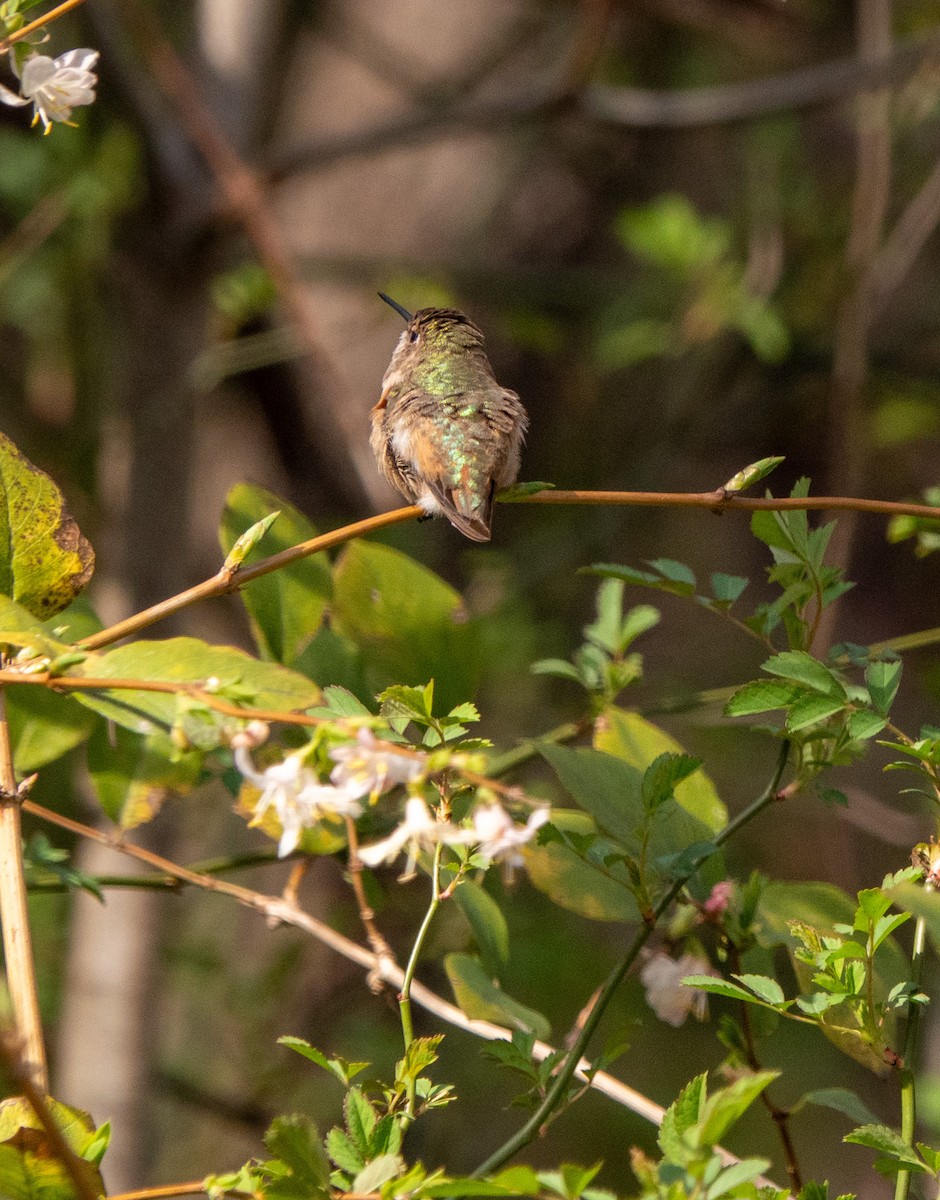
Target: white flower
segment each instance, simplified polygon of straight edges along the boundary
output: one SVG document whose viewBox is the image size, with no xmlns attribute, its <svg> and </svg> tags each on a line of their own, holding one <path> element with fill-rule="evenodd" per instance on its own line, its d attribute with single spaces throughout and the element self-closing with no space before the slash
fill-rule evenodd
<svg viewBox="0 0 940 1200">
<path fill-rule="evenodd" d="M 332 783 L 345 788 L 352 794 L 361 797 L 368 795 L 375 797 L 399 783 L 411 783 L 425 771 L 425 759 L 423 755 L 418 756 L 401 754 L 390 748 L 377 748 L 376 739 L 371 730 L 364 728 L 359 730 L 356 742 L 342 745 L 330 750 L 330 756 L 337 764 L 331 774 Z"/>
<path fill-rule="evenodd" d="M 640 972 L 640 978 L 646 991 L 646 1000 L 659 1019 L 675 1027 L 682 1025 L 690 1012 L 699 1020 L 703 1020 L 707 1012 L 707 993 L 697 988 L 683 985 L 682 980 L 685 976 L 697 974 L 717 975 L 709 962 L 693 953 L 685 953 L 677 960 L 662 951 L 656 951 L 647 961 Z"/>
<path fill-rule="evenodd" d="M 491 861 L 503 861 L 510 867 L 520 867 L 524 862 L 518 850 L 535 836 L 539 828 L 549 820 L 549 811 L 545 808 L 536 809 L 530 815 L 525 825 L 517 825 L 498 803 L 479 805 L 473 813 L 473 829 L 467 832 L 471 835 L 467 840 L 478 844 L 478 853 Z"/>
<path fill-rule="evenodd" d="M 273 809 L 283 829 L 277 852 L 280 858 L 296 849 L 304 829 L 313 827 L 323 818 L 335 815 L 356 817 L 363 811 L 359 798 L 343 788 L 321 783 L 299 754 L 293 754 L 259 772 L 255 767 L 246 748 L 238 745 L 232 752 L 235 764 L 246 780 L 261 791 L 250 825 L 259 825 L 268 810 Z"/>
<path fill-rule="evenodd" d="M 45 133 L 49 133 L 53 122 L 68 122 L 73 108 L 94 103 L 97 78 L 92 69 L 97 64 L 99 52 L 88 49 L 74 49 L 53 59 L 43 55 L 33 54 L 25 60 L 20 70 L 13 59 L 13 69 L 20 79 L 20 96 L 0 84 L 0 102 L 13 106 L 20 106 L 32 103 L 35 109 L 34 122 L 42 121 Z"/>
<path fill-rule="evenodd" d="M 449 824 L 436 821 L 426 803 L 420 797 L 411 797 L 406 801 L 404 819 L 388 837 L 376 843 L 359 849 L 359 859 L 368 866 L 376 866 L 384 862 L 392 862 L 408 845 L 408 857 L 405 870 L 400 878 L 406 879 L 413 875 L 418 851 L 422 848 L 429 848 L 438 842 L 458 840 L 465 832 Z"/>
</svg>

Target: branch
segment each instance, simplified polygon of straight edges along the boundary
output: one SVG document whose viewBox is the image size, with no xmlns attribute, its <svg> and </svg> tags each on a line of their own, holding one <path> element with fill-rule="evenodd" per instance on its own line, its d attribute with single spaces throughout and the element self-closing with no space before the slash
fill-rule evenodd
<svg viewBox="0 0 940 1200">
<path fill-rule="evenodd" d="M 21 806 L 28 785 L 18 786 L 16 782 L 4 692 L 0 685 L 0 910 L 5 970 L 18 1049 L 22 1057 L 21 1075 L 28 1078 L 39 1093 L 48 1092 L 48 1075 L 30 931 L 21 828 Z"/>
<path fill-rule="evenodd" d="M 509 504 L 617 505 L 628 506 L 705 508 L 717 513 L 732 511 L 829 509 L 922 517 L 940 521 L 940 510 L 934 506 L 849 497 L 781 497 L 749 498 L 729 493 L 721 488 L 706 493 L 665 493 L 614 491 L 548 490 L 527 495 L 505 496 L 502 501 Z M 412 505 L 393 510 L 350 524 L 296 545 L 251 565 L 235 570 L 224 568 L 211 578 L 76 643 L 77 647 L 87 650 L 98 649 L 129 636 L 200 601 L 235 592 L 253 580 L 318 552 L 333 548 L 378 529 L 416 519 L 424 514 L 420 506 Z"/>
<path fill-rule="evenodd" d="M 84 2 L 84 0 L 65 0 L 41 17 L 36 19 L 0 40 L 0 53 L 6 52 L 14 44 L 47 25 L 48 23 L 61 17 Z"/>
<path fill-rule="evenodd" d="M 889 56 L 874 62 L 853 56 L 766 78 L 735 84 L 675 92 L 666 92 L 595 84 L 587 86 L 573 98 L 564 83 L 536 86 L 495 99 L 462 102 L 409 113 L 350 133 L 309 141 L 292 146 L 267 159 L 267 178 L 274 183 L 303 171 L 323 169 L 337 161 L 391 151 L 442 136 L 466 135 L 507 125 L 549 120 L 575 106 L 588 118 L 636 129 L 688 129 L 755 119 L 781 112 L 820 106 L 874 87 L 897 82 L 909 77 L 940 48 L 940 34 L 900 44 Z"/>
</svg>

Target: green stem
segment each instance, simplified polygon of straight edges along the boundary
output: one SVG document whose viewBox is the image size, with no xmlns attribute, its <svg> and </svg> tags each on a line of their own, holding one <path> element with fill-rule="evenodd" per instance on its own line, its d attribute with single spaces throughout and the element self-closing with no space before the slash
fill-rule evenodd
<svg viewBox="0 0 940 1200">
<path fill-rule="evenodd" d="M 916 1053 L 921 1006 L 918 1002 L 909 1004 L 902 1055 L 903 1063 L 900 1078 L 901 1110 L 901 1135 L 904 1141 L 912 1145 L 915 1131 L 916 1112 L 915 1097 L 915 1079 L 913 1060 Z M 916 988 L 920 989 L 925 955 L 926 921 L 919 917 L 916 922 L 912 955 L 912 965 L 911 978 Z M 895 1190 L 895 1200 L 907 1200 L 910 1183 L 910 1171 L 898 1171 Z"/>
<path fill-rule="evenodd" d="M 439 871 L 442 846 L 439 842 L 435 847 L 431 869 L 432 895 L 428 908 L 418 932 L 406 967 L 399 997 L 399 1005 L 405 1052 L 407 1054 L 414 1040 L 411 1004 L 411 987 L 422 947 L 434 916 L 441 902 Z M 411 1076 L 406 1083 L 406 1109 L 407 1125 L 414 1121 L 415 1103 L 415 1082 Z"/>
<path fill-rule="evenodd" d="M 498 1169 L 535 1138 L 546 1120 L 561 1102 L 587 1046 L 615 992 L 635 961 L 659 920 L 688 881 L 712 853 L 776 799 L 781 780 L 789 754 L 789 742 L 783 742 L 772 779 L 761 795 L 719 832 L 710 844 L 673 883 L 654 909 L 649 920 L 638 930 L 626 954 L 599 990 L 577 1037 L 554 1079 L 541 1104 L 525 1124 L 472 1173 L 476 1177 L 484 1176 Z"/>
</svg>

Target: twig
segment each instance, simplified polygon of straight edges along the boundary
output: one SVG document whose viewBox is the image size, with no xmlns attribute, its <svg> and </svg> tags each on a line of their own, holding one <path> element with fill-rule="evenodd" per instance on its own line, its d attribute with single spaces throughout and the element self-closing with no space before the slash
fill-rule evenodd
<svg viewBox="0 0 940 1200">
<path fill-rule="evenodd" d="M 771 77 L 736 84 L 674 92 L 667 92 L 593 84 L 583 89 L 574 102 L 590 118 L 636 129 L 689 129 L 761 118 L 780 112 L 821 106 L 870 88 L 901 80 L 913 74 L 929 56 L 940 51 L 940 35 L 902 43 L 888 56 L 875 63 L 853 56 Z M 368 128 L 294 145 L 272 156 L 267 163 L 267 179 L 276 182 L 303 171 L 322 169 L 337 161 L 386 152 L 441 136 L 465 135 L 499 126 L 548 120 L 571 104 L 563 82 L 536 86 L 492 100 L 465 101 L 384 121 Z"/>
<path fill-rule="evenodd" d="M 23 1054 L 23 1071 L 40 1093 L 48 1092 L 48 1076 L 31 941 L 23 857 L 20 810 L 25 790 L 17 785 L 14 770 L 4 690 L 0 685 L 0 922 L 2 926 L 5 968 L 17 1040 Z"/>
<path fill-rule="evenodd" d="M 0 1057 L 5 1068 L 25 1097 L 40 1123 L 48 1139 L 53 1154 L 59 1161 L 71 1180 L 80 1200 L 98 1200 L 100 1193 L 92 1181 L 90 1164 L 81 1159 L 69 1145 L 58 1126 L 44 1096 L 45 1088 L 37 1085 L 31 1063 L 22 1059 L 18 1038 L 8 1030 L 0 1030 Z"/>
<path fill-rule="evenodd" d="M 876 319 L 893 297 L 940 221 L 940 163 L 939 161 L 896 221 L 870 266 L 869 290 L 872 320 Z"/>
<path fill-rule="evenodd" d="M 347 869 L 349 882 L 352 888 L 360 918 L 370 946 L 377 958 L 386 958 L 394 962 L 394 955 L 388 943 L 375 923 L 375 914 L 366 896 L 362 880 L 363 865 L 358 852 L 358 834 L 354 820 L 347 814 L 345 820 L 348 848 L 348 858 Z"/>
<path fill-rule="evenodd" d="M 41 17 L 36 19 L 0 40 L 0 53 L 7 51 L 12 45 L 40 29 L 52 21 L 61 17 L 81 4 L 85 0 L 65 0 Z"/>
</svg>

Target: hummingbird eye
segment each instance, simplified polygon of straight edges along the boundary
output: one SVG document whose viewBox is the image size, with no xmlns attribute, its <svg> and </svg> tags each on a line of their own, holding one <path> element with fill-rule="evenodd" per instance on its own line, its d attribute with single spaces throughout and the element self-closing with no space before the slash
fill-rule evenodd
<svg viewBox="0 0 940 1200">
<path fill-rule="evenodd" d="M 420 336 L 417 330 L 413 330 L 410 335 L 410 341 L 412 344 L 417 342 Z"/>
</svg>

